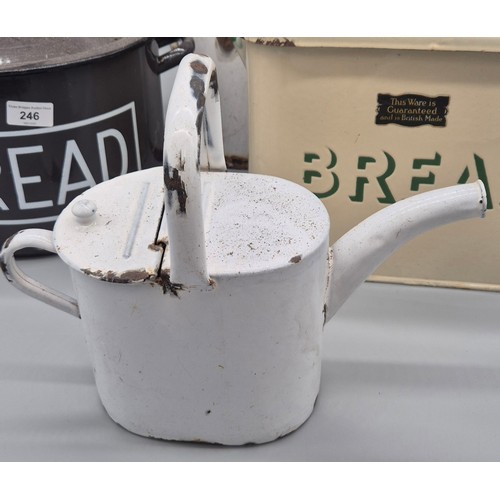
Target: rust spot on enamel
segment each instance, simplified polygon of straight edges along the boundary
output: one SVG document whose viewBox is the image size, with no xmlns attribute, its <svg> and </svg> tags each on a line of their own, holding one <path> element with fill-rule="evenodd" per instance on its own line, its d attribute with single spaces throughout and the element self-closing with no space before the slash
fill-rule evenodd
<svg viewBox="0 0 500 500">
<path fill-rule="evenodd" d="M 287 38 L 275 38 L 271 40 L 264 40 L 263 38 L 259 38 L 254 42 L 257 44 L 268 46 L 287 47 L 294 47 L 296 46 L 294 42 Z"/>
<path fill-rule="evenodd" d="M 12 239 L 13 239 L 15 235 L 13 235 L 11 236 L 5 240 L 4 245 L 3 243 L 3 248 L 6 249 L 7 249 L 12 241 Z"/>
<path fill-rule="evenodd" d="M 218 86 L 218 82 L 216 69 L 214 69 L 211 75 L 209 86 L 213 91 L 215 96 L 216 95 L 217 95 L 219 90 Z"/>
<path fill-rule="evenodd" d="M 164 169 L 164 180 L 165 186 L 167 190 L 167 201 L 169 205 L 169 208 L 172 208 L 173 200 L 172 194 L 176 191 L 177 195 L 179 204 L 179 211 L 182 213 L 186 213 L 186 201 L 188 196 L 186 190 L 185 185 L 180 176 L 178 168 L 169 168 L 167 165 Z M 171 176 L 169 175 L 171 170 Z"/>
<path fill-rule="evenodd" d="M 170 276 L 168 271 L 162 270 L 159 274 L 154 281 L 157 284 L 161 286 L 164 294 L 169 293 L 175 297 L 179 297 L 179 291 L 183 290 L 184 288 L 182 284 L 172 283 L 170 280 Z"/>
<path fill-rule="evenodd" d="M 0 261 L 0 268 L 1 270 L 4 274 L 7 280 L 11 283 L 13 282 L 13 280 L 8 271 L 7 266 L 3 259 L 1 260 Z"/>
<path fill-rule="evenodd" d="M 203 80 L 199 77 L 195 75 L 191 78 L 190 82 L 190 86 L 192 90 L 194 97 L 197 99 L 204 94 L 205 90 L 205 84 Z M 199 108 L 201 106 L 198 106 L 198 110 Z"/>
<path fill-rule="evenodd" d="M 113 283 L 129 284 L 132 283 L 144 282 L 151 277 L 150 273 L 144 269 L 126 271 L 122 273 L 117 273 L 110 271 L 105 272 L 101 270 L 94 270 L 88 268 L 80 270 L 85 274 L 94 277 L 102 281 Z"/>
<path fill-rule="evenodd" d="M 208 73 L 208 69 L 206 65 L 200 60 L 196 60 L 190 63 L 190 65 L 194 72 L 195 72 L 199 74 L 206 74 Z"/>
<path fill-rule="evenodd" d="M 161 244 L 157 244 L 153 243 L 149 245 L 148 244 L 148 249 L 154 251 L 163 251 L 164 249 L 164 248 Z"/>
</svg>

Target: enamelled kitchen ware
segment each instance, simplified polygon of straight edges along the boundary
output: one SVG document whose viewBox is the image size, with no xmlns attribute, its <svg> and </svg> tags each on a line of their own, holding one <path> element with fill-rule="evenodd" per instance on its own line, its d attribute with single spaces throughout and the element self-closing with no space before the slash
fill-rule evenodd
<svg viewBox="0 0 500 500">
<path fill-rule="evenodd" d="M 96 184 L 122 174 L 161 164 L 164 126 L 160 74 L 180 63 L 181 58 L 195 48 L 192 39 L 114 38 L 1 38 L 0 43 L 0 243 L 19 229 L 30 227 L 51 229 L 58 215 L 71 199 Z M 160 56 L 158 44 L 171 48 Z"/>
<path fill-rule="evenodd" d="M 320 200 L 306 189 L 287 180 L 257 174 L 225 172 L 216 70 L 210 58 L 192 54 L 185 57 L 180 65 L 167 112 L 163 166 L 129 174 L 98 184 L 73 200 L 59 217 L 53 231 L 33 229 L 18 232 L 6 242 L 0 255 L 1 267 L 8 280 L 22 291 L 53 306 L 81 318 L 94 367 L 96 383 L 103 404 L 112 419 L 133 433 L 162 439 L 211 442 L 233 445 L 271 441 L 299 427 L 311 414 L 320 386 L 322 328 L 347 298 L 384 258 L 406 241 L 424 231 L 440 225 L 485 214 L 486 198 L 481 182 L 440 189 L 403 200 L 371 216 L 329 248 L 329 215 Z M 18 268 L 14 252 L 32 246 L 56 253 L 71 268 L 75 297 L 68 297 L 35 281 Z"/>
</svg>

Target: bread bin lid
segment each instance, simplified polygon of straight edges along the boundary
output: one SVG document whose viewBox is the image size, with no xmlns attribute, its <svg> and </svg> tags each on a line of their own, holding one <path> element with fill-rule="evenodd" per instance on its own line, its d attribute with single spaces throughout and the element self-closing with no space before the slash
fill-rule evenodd
<svg viewBox="0 0 500 500">
<path fill-rule="evenodd" d="M 276 38 L 269 37 L 251 38 L 245 37 L 245 40 L 251 43 L 265 46 L 315 48 L 355 48 L 378 49 L 411 50 L 444 51 L 500 52 L 500 37 L 439 37 L 435 38 L 429 37 L 337 37 L 333 38 L 327 37 L 294 37 L 288 38 L 284 37 Z"/>
<path fill-rule="evenodd" d="M 95 37 L 7 37 L 0 39 L 0 74 L 14 72 L 40 71 L 39 70 L 80 63 L 107 56 L 135 46 L 144 42 L 146 38 Z"/>
</svg>

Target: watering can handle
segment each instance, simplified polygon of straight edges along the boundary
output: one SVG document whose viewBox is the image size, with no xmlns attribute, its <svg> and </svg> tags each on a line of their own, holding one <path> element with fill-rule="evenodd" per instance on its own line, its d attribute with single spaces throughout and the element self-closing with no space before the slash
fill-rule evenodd
<svg viewBox="0 0 500 500">
<path fill-rule="evenodd" d="M 163 160 L 165 189 L 165 212 L 167 220 L 171 263 L 170 280 L 173 284 L 181 284 L 185 286 L 206 286 L 211 284 L 207 269 L 200 170 L 226 171 L 223 147 L 221 113 L 215 64 L 209 57 L 191 54 L 184 58 L 180 64 L 170 97 L 165 123 L 164 156 Z"/>
<path fill-rule="evenodd" d="M 15 256 L 17 251 L 27 248 L 34 248 L 53 253 L 58 253 L 53 242 L 53 235 L 52 231 L 41 229 L 27 229 L 20 231 L 6 240 L 0 253 L 0 267 L 8 281 L 12 283 L 18 289 L 30 296 L 55 307 L 76 317 L 80 317 L 79 308 L 78 303 L 76 299 L 42 284 L 27 275 L 18 267 Z"/>
</svg>

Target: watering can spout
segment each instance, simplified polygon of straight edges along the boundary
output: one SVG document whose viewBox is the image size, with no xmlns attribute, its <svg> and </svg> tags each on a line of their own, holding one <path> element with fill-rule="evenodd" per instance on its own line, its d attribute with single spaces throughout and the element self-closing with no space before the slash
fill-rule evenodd
<svg viewBox="0 0 500 500">
<path fill-rule="evenodd" d="M 416 195 L 383 209 L 369 217 L 340 238 L 330 249 L 329 263 L 330 267 L 326 301 L 326 320 L 330 319 L 359 285 L 387 258 L 404 243 L 426 231 L 452 222 L 475 217 L 484 217 L 486 212 L 487 198 L 484 184 L 480 180 L 472 183 L 439 189 L 427 193 Z"/>
</svg>

